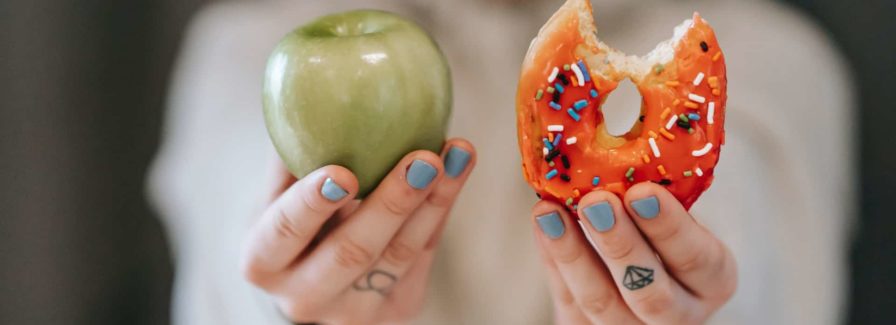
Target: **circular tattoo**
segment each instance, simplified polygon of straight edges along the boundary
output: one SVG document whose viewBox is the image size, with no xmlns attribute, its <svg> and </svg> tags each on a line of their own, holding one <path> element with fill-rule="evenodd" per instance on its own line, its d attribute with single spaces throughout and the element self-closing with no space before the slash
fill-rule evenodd
<svg viewBox="0 0 896 325">
<path fill-rule="evenodd" d="M 378 293 L 381 295 L 386 296 L 397 281 L 397 277 L 394 275 L 382 270 L 375 269 L 372 270 L 363 277 L 358 279 L 355 283 L 352 284 L 352 288 L 358 291 L 373 291 Z"/>
</svg>

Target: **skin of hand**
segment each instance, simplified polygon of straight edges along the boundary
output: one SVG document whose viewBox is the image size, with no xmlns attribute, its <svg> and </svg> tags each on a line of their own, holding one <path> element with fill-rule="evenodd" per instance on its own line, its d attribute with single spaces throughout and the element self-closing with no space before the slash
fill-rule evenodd
<svg viewBox="0 0 896 325">
<path fill-rule="evenodd" d="M 320 168 L 297 181 L 282 166 L 278 168 L 270 202 L 253 226 L 247 239 L 241 265 L 245 278 L 274 297 L 281 313 L 291 321 L 300 323 L 349 324 L 396 324 L 411 321 L 421 310 L 428 277 L 437 244 L 451 207 L 477 161 L 473 145 L 462 139 L 447 140 L 440 156 L 428 151 L 414 151 L 404 157 L 364 201 L 354 200 L 358 186 L 357 180 L 349 169 L 333 165 Z"/>
<path fill-rule="evenodd" d="M 584 196 L 578 204 L 579 222 L 556 203 L 541 200 L 532 209 L 532 221 L 536 238 L 548 276 L 554 303 L 556 324 L 700 324 L 731 298 L 737 287 L 737 269 L 734 257 L 725 245 L 686 211 L 673 195 L 660 185 L 652 183 L 641 183 L 630 188 L 622 199 L 607 191 L 594 191 Z"/>
</svg>

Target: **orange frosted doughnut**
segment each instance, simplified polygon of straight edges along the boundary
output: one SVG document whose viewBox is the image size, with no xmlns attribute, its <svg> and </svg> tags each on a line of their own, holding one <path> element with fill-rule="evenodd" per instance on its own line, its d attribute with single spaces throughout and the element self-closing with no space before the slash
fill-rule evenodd
<svg viewBox="0 0 896 325">
<path fill-rule="evenodd" d="M 575 207 L 580 196 L 594 189 L 604 189 L 620 195 L 634 183 L 650 181 L 665 185 L 688 209 L 710 185 L 724 137 L 724 117 L 726 98 L 726 75 L 725 60 L 711 27 L 697 13 L 675 29 L 673 38 L 660 44 L 650 53 L 642 57 L 628 56 L 598 41 L 589 0 L 568 0 L 548 21 L 531 44 L 523 63 L 517 95 L 518 140 L 522 156 L 524 177 L 542 198 L 561 202 L 571 209 Z M 600 106 L 624 78 L 630 78 L 642 96 L 641 117 L 626 134 L 618 136 L 609 135 Z"/>
</svg>

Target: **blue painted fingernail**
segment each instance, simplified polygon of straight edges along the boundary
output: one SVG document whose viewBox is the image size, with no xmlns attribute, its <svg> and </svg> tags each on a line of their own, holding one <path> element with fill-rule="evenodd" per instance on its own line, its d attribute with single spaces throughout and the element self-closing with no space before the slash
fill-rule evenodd
<svg viewBox="0 0 896 325">
<path fill-rule="evenodd" d="M 465 169 L 470 160 L 471 156 L 468 152 L 460 148 L 453 146 L 448 151 L 444 159 L 445 171 L 448 176 L 455 178 L 461 174 Z"/>
<path fill-rule="evenodd" d="M 546 214 L 536 217 L 539 226 L 545 235 L 552 239 L 556 239 L 562 236 L 565 231 L 565 227 L 560 217 L 559 213 L 555 212 L 550 213 Z"/>
<path fill-rule="evenodd" d="M 425 161 L 419 160 L 414 160 L 407 171 L 406 175 L 408 184 L 415 189 L 425 189 L 433 180 L 437 174 L 437 169 Z"/>
<path fill-rule="evenodd" d="M 656 217 L 659 213 L 659 206 L 657 198 L 654 196 L 650 196 L 650 197 L 638 200 L 632 201 L 631 205 L 639 216 L 646 219 L 651 219 Z"/>
<path fill-rule="evenodd" d="M 349 193 L 341 187 L 330 178 L 328 177 L 323 184 L 320 191 L 323 196 L 327 199 L 334 202 L 338 201 L 345 197 Z"/>
<path fill-rule="evenodd" d="M 589 206 L 583 209 L 585 215 L 594 228 L 601 232 L 611 229 L 615 223 L 614 214 L 612 208 L 608 202 L 603 202 L 601 203 Z"/>
</svg>

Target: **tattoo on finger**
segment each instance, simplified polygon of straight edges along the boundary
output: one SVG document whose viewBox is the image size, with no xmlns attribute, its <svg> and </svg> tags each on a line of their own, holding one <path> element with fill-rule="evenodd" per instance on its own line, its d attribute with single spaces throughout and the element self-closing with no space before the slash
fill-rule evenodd
<svg viewBox="0 0 896 325">
<path fill-rule="evenodd" d="M 397 281 L 397 277 L 391 273 L 378 269 L 374 269 L 367 273 L 352 284 L 352 288 L 357 291 L 372 291 L 378 293 L 383 296 L 386 296 Z"/>
<path fill-rule="evenodd" d="M 643 288 L 651 284 L 654 278 L 654 271 L 655 270 L 639 266 L 629 265 L 626 269 L 623 279 L 623 286 L 632 291 Z"/>
</svg>

